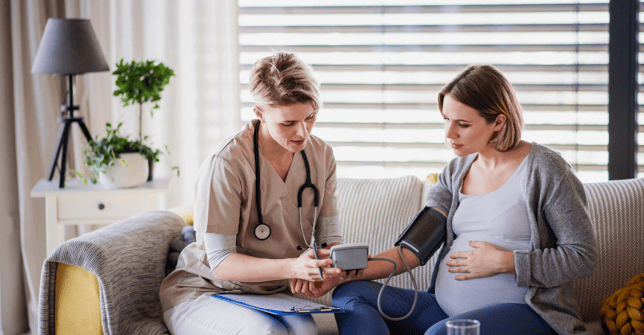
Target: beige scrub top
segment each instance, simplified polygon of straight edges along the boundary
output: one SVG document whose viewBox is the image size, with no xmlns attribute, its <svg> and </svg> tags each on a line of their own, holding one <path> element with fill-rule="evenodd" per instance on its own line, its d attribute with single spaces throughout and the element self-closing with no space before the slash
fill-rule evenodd
<svg viewBox="0 0 644 335">
<path fill-rule="evenodd" d="M 298 257 L 302 252 L 297 247 L 307 248 L 300 229 L 297 199 L 299 190 L 306 180 L 306 170 L 301 152 L 294 155 L 286 180 L 282 180 L 261 153 L 261 143 L 259 144 L 260 160 L 261 204 L 263 220 L 270 226 L 271 236 L 263 241 L 256 238 L 254 232 L 258 222 L 256 205 L 254 148 L 253 144 L 254 124 L 260 120 L 253 120 L 238 134 L 219 144 L 214 152 L 201 164 L 196 185 L 196 198 L 194 208 L 194 227 L 197 237 L 197 242 L 189 245 L 181 252 L 176 269 L 164 279 L 160 291 L 161 304 L 164 312 L 184 301 L 196 298 L 204 293 L 226 291 L 262 293 L 271 293 L 285 290 L 289 285 L 289 279 L 254 283 L 221 280 L 215 277 L 208 263 L 202 233 L 210 233 L 236 235 L 237 252 L 256 257 L 278 259 Z M 331 147 L 311 134 L 304 149 L 309 163 L 312 183 L 319 189 L 318 218 L 316 232 L 323 230 L 321 226 L 331 218 L 335 221 L 340 214 L 336 194 L 336 163 Z M 303 192 L 302 207 L 302 223 L 308 243 L 311 237 L 314 212 L 312 189 L 308 188 Z M 325 237 L 316 235 L 316 240 L 321 243 L 343 242 L 325 240 Z"/>
</svg>

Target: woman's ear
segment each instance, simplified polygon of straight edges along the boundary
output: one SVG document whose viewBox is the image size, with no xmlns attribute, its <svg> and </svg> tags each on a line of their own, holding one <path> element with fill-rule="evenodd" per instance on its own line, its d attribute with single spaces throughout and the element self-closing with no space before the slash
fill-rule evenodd
<svg viewBox="0 0 644 335">
<path fill-rule="evenodd" d="M 263 116 L 263 112 L 260 107 L 256 105 L 257 106 L 254 106 L 253 110 L 258 119 L 263 123 L 264 123 Z"/>
</svg>

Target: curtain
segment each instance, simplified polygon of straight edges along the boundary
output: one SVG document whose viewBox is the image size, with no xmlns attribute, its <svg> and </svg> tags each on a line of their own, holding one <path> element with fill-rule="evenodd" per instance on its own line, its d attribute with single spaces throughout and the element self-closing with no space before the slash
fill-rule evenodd
<svg viewBox="0 0 644 335">
<path fill-rule="evenodd" d="M 0 55 L 0 70 L 3 74 L 0 78 L 0 138 L 0 157 L 2 157 L 2 166 L 0 170 L 0 180 L 2 180 L 0 191 L 0 218 L 0 276 L 0 334 L 19 334 L 27 329 L 27 323 L 23 283 L 18 213 L 18 184 L 16 178 L 17 168 L 16 159 L 14 121 L 13 81 L 12 70 L 13 66 L 11 48 L 2 48 Z M 11 45 L 11 7 L 9 2 L 4 1 L 0 3 L 0 45 L 6 46 Z"/>
<path fill-rule="evenodd" d="M 45 201 L 41 198 L 31 198 L 30 191 L 39 180 L 47 177 L 59 127 L 57 120 L 67 87 L 64 76 L 31 74 L 31 68 L 48 18 L 89 18 L 109 67 L 109 72 L 83 74 L 75 77 L 75 101 L 81 109 L 75 114 L 84 118 L 92 137 L 105 135 L 105 122 L 115 125 L 122 121 L 124 133 L 133 137 L 138 133 L 138 107 L 122 107 L 119 97 L 113 97 L 115 64 L 121 60 L 130 61 L 152 60 L 162 62 L 176 72 L 163 92 L 160 107 L 153 116 L 148 112 L 152 106 L 144 106 L 142 128 L 154 147 L 169 149 L 155 166 L 155 177 L 170 177 L 170 192 L 160 204 L 163 209 L 193 202 L 194 183 L 198 167 L 208 151 L 218 142 L 241 128 L 239 113 L 239 75 L 237 36 L 237 2 L 233 0 L 218 1 L 190 0 L 11 0 L 0 3 L 1 43 L 12 46 L 0 50 L 0 65 L 2 69 L 0 97 L 4 98 L 0 110 L 0 154 L 4 165 L 0 172 L 0 196 L 4 199 L 0 204 L 0 307 L 0 334 L 17 334 L 37 328 L 40 273 L 45 257 Z M 86 142 L 78 127 L 73 127 L 67 171 L 82 168 L 83 148 Z M 71 227 L 66 230 L 66 238 L 72 238 L 98 227 Z M 180 178 L 170 169 L 177 165 L 181 172 Z M 205 48 L 211 52 L 199 54 Z"/>
<path fill-rule="evenodd" d="M 238 32 L 238 7 L 237 0 L 182 0 L 180 8 L 180 66 L 181 74 L 178 78 L 180 89 L 181 109 L 175 116 L 182 143 L 181 147 L 173 149 L 172 157 L 180 157 L 181 165 L 181 184 L 184 200 L 191 204 L 194 200 L 194 188 L 198 167 L 219 142 L 240 131 L 242 124 L 240 113 L 241 105 L 239 98 L 241 89 Z"/>
<path fill-rule="evenodd" d="M 50 156 L 53 151 L 58 129 L 56 120 L 65 86 L 61 78 L 54 76 L 31 75 L 31 67 L 48 17 L 60 17 L 64 15 L 64 7 L 61 1 L 30 1 L 12 0 L 10 10 L 11 49 L 12 66 L 9 70 L 13 77 L 12 92 L 13 96 L 16 175 L 11 178 L 17 181 L 17 192 L 20 239 L 20 254 L 24 273 L 24 299 L 26 303 L 30 328 L 37 329 L 38 291 L 41 267 L 45 256 L 45 208 L 43 199 L 31 199 L 30 190 L 40 178 L 46 176 Z M 24 320 L 7 320 L 3 319 L 3 329 L 6 322 L 24 322 Z M 20 323 L 14 326 L 9 324 L 6 328 L 23 327 Z M 3 270 L 2 281 L 7 279 Z M 19 314 L 25 311 L 15 311 Z"/>
</svg>

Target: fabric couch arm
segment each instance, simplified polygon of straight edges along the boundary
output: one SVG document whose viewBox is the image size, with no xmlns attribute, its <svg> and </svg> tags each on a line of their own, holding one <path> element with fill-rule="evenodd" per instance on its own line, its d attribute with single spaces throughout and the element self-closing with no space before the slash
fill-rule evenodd
<svg viewBox="0 0 644 335">
<path fill-rule="evenodd" d="M 58 263 L 73 265 L 86 270 L 97 277 L 99 286 L 101 319 L 104 334 L 169 334 L 163 321 L 159 298 L 159 287 L 165 275 L 165 266 L 170 245 L 179 234 L 184 222 L 180 216 L 166 211 L 150 211 L 65 242 L 56 248 L 44 263 L 41 277 L 39 321 L 40 325 L 40 334 L 55 334 L 55 289 Z"/>
</svg>

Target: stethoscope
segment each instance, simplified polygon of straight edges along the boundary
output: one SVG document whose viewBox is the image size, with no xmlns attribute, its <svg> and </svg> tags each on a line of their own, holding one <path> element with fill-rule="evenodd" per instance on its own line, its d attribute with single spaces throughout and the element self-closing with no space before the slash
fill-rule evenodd
<svg viewBox="0 0 644 335">
<path fill-rule="evenodd" d="M 317 220 L 317 216 L 319 197 L 319 193 L 317 187 L 311 182 L 310 171 L 310 167 L 304 150 L 301 151 L 306 170 L 306 181 L 300 188 L 298 192 L 298 204 L 299 220 L 302 236 L 308 248 L 313 248 L 315 245 L 315 229 Z M 269 225 L 263 221 L 261 209 L 261 200 L 260 191 L 261 187 L 260 178 L 260 170 L 258 138 L 260 122 L 256 123 L 254 131 L 254 145 L 255 165 L 256 187 L 256 202 L 258 221 L 259 222 L 256 226 L 254 232 L 256 238 L 262 241 L 268 239 L 271 235 L 271 229 Z M 311 188 L 314 193 L 314 214 L 312 235 L 309 244 L 305 236 L 302 221 L 302 197 L 303 193 L 307 188 Z M 302 250 L 302 246 L 298 246 L 298 250 Z"/>
</svg>

